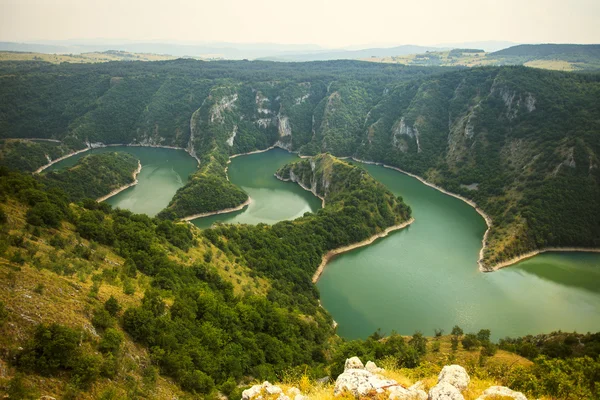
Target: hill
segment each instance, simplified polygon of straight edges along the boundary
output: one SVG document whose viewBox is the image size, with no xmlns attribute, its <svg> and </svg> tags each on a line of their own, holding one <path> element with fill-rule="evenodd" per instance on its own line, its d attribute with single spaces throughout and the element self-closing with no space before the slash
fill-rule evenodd
<svg viewBox="0 0 600 400">
<path fill-rule="evenodd" d="M 449 51 L 435 50 L 424 53 L 400 54 L 373 57 L 367 56 L 361 58 L 366 61 L 389 63 L 396 63 L 417 66 L 461 66 L 468 67 L 487 66 L 520 65 L 544 69 L 570 71 L 595 71 L 600 70 L 600 45 L 554 44 L 540 44 L 538 45 L 519 45 L 492 52 L 485 52 L 481 50 L 477 52 L 467 49 L 453 49 Z"/>
</svg>

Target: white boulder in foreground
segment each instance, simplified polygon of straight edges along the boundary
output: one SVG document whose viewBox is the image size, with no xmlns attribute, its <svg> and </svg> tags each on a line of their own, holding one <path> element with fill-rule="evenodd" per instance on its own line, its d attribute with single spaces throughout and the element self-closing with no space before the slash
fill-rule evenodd
<svg viewBox="0 0 600 400">
<path fill-rule="evenodd" d="M 464 368 L 458 365 L 451 365 L 443 367 L 443 368 L 438 377 L 438 384 L 444 382 L 448 383 L 457 388 L 458 390 L 463 391 L 467 388 L 470 382 L 470 378 L 468 374 Z"/>
<path fill-rule="evenodd" d="M 267 381 L 260 385 L 254 385 L 249 389 L 242 391 L 242 400 L 258 400 L 263 398 L 263 396 L 268 396 L 271 400 L 277 394 L 277 400 L 308 400 L 308 397 L 302 395 L 299 389 L 295 388 L 289 389 L 287 395 L 283 393 L 283 390 L 279 386 L 273 385 Z"/>
<path fill-rule="evenodd" d="M 492 386 L 483 392 L 483 393 L 477 400 L 493 399 L 499 397 L 507 398 L 511 398 L 517 400 L 527 400 L 526 396 L 523 393 L 514 391 L 507 387 L 501 386 Z"/>
<path fill-rule="evenodd" d="M 380 372 L 384 371 L 372 362 L 367 362 L 367 370 L 357 356 L 346 360 L 344 372 L 338 376 L 334 389 L 334 395 L 338 396 L 346 392 L 353 394 L 356 398 L 374 394 L 379 394 L 388 393 L 390 400 L 427 400 L 427 394 L 416 385 L 408 389 L 404 388 L 394 380 L 388 379 L 374 372 Z"/>
<path fill-rule="evenodd" d="M 430 390 L 429 395 L 429 400 L 464 400 L 464 398 L 460 391 L 454 386 L 447 382 L 440 382 Z"/>
</svg>

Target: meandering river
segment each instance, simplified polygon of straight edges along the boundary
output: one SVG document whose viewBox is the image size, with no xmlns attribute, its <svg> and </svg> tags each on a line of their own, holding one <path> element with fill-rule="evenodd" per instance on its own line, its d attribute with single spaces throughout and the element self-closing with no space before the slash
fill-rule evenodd
<svg viewBox="0 0 600 400">
<path fill-rule="evenodd" d="M 115 195 L 104 201 L 112 206 L 130 210 L 137 213 L 144 213 L 151 216 L 155 215 L 167 206 L 177 190 L 185 184 L 188 178 L 197 168 L 197 162 L 183 150 L 160 148 L 121 146 L 94 149 L 70 157 L 51 166 L 46 170 L 53 170 L 73 166 L 80 158 L 90 154 L 95 154 L 107 152 L 122 151 L 130 153 L 140 160 L 143 168 L 137 178 L 138 184 Z"/>
<path fill-rule="evenodd" d="M 318 283 L 323 305 L 339 324 L 338 333 L 347 338 L 364 338 L 379 328 L 388 335 L 393 329 L 402 334 L 411 334 L 418 330 L 432 336 L 435 328 L 442 328 L 448 333 L 456 323 L 468 332 L 484 328 L 491 329 L 494 338 L 548 332 L 556 330 L 600 331 L 600 254 L 584 253 L 546 253 L 493 273 L 478 272 L 477 261 L 482 237 L 486 227 L 484 220 L 473 208 L 460 200 L 446 195 L 406 175 L 381 166 L 363 165 L 365 169 L 397 195 L 401 195 L 412 208 L 415 222 L 405 230 L 393 233 L 369 246 L 339 256 L 328 264 Z"/>
<path fill-rule="evenodd" d="M 401 195 L 412 208 L 415 221 L 410 227 L 393 233 L 369 246 L 338 256 L 328 264 L 318 283 L 323 305 L 339 324 L 338 333 L 347 338 L 364 338 L 379 328 L 386 334 L 394 330 L 403 334 L 411 334 L 417 330 L 431 336 L 437 327 L 449 332 L 454 324 L 458 324 L 467 332 L 486 328 L 491 329 L 493 338 L 548 332 L 555 330 L 600 331 L 600 254 L 582 253 L 546 253 L 493 273 L 478 272 L 477 260 L 483 234 L 486 228 L 485 223 L 472 207 L 457 199 L 443 194 L 402 173 L 379 166 L 362 165 L 376 178 L 396 194 Z M 244 189 L 254 200 L 249 206 L 237 212 L 198 219 L 192 222 L 203 229 L 218 221 L 233 223 L 274 223 L 281 220 L 297 218 L 307 212 L 315 212 L 320 206 L 320 201 L 294 183 L 281 182 L 273 177 L 274 172 L 283 164 L 296 160 L 296 156 L 280 149 L 267 152 L 234 158 L 228 169 L 230 180 Z M 92 151 L 97 152 L 121 150 L 130 152 L 140 159 L 143 166 L 138 185 L 126 190 L 106 201 L 112 205 L 153 215 L 166 206 L 175 192 L 196 168 L 196 162 L 183 151 L 151 148 L 125 147 L 111 147 Z M 84 153 L 56 164 L 51 168 L 60 168 L 74 164 Z"/>
</svg>

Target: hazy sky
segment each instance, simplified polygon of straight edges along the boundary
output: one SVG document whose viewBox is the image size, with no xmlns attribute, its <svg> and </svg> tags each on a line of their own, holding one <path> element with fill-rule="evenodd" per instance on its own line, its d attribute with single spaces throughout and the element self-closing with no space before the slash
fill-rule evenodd
<svg viewBox="0 0 600 400">
<path fill-rule="evenodd" d="M 213 41 L 240 42 L 310 43 L 331 47 L 364 44 L 433 44 L 447 42 L 502 40 L 517 42 L 600 43 L 600 0 L 386 0 L 96 0 L 0 0 L 0 41 L 21 41 L 101 38 L 152 41 L 188 41 L 192 42 Z"/>
</svg>

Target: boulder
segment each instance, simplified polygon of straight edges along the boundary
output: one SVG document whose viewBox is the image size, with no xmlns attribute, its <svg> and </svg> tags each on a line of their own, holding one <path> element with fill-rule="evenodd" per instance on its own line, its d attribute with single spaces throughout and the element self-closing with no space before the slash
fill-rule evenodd
<svg viewBox="0 0 600 400">
<path fill-rule="evenodd" d="M 426 392 L 420 389 L 412 389 L 412 387 L 408 389 L 402 387 L 398 385 L 399 386 L 390 387 L 389 390 L 390 396 L 389 394 L 388 400 L 427 400 L 428 396 Z"/>
<path fill-rule="evenodd" d="M 255 385 L 250 388 L 243 391 L 242 394 L 242 400 L 250 400 L 260 395 L 260 394 L 262 390 L 262 385 Z"/>
<path fill-rule="evenodd" d="M 398 385 L 396 381 L 385 379 L 381 376 L 375 375 L 366 370 L 352 368 L 339 375 L 336 381 L 334 391 L 334 395 L 337 396 L 341 394 L 345 391 L 352 393 L 356 397 L 366 396 L 369 393 L 384 393 L 389 388 Z"/>
<path fill-rule="evenodd" d="M 456 387 L 451 384 L 447 382 L 440 382 L 430 390 L 428 400 L 465 400 L 461 393 Z"/>
<path fill-rule="evenodd" d="M 242 391 L 242 400 L 249 400 L 260 397 L 261 393 L 264 392 L 269 395 L 274 395 L 279 394 L 278 400 L 290 400 L 289 397 L 284 395 L 282 390 L 280 387 L 273 385 L 270 382 L 266 381 L 259 385 L 254 385 L 249 389 Z"/>
<path fill-rule="evenodd" d="M 287 394 L 291 397 L 295 397 L 297 395 L 301 394 L 300 390 L 298 388 L 294 387 L 288 389 Z"/>
<path fill-rule="evenodd" d="M 477 400 L 493 399 L 497 397 L 506 397 L 511 398 L 517 400 L 527 400 L 526 396 L 519 392 L 514 391 L 507 387 L 501 386 L 492 386 L 484 391 L 483 393 Z"/>
<path fill-rule="evenodd" d="M 450 365 L 444 367 L 440 373 L 438 377 L 438 384 L 444 382 L 448 383 L 461 391 L 465 390 L 469 384 L 470 380 L 469 376 L 464 368 L 458 365 Z"/>
<path fill-rule="evenodd" d="M 365 369 L 370 372 L 373 373 L 380 373 L 384 371 L 384 369 L 383 368 L 379 368 L 374 362 L 370 361 L 368 361 L 365 366 Z"/>
<path fill-rule="evenodd" d="M 281 394 L 283 393 L 282 389 L 280 387 L 273 385 L 268 385 L 270 386 L 266 386 L 265 389 L 266 393 L 270 395 Z"/>
<path fill-rule="evenodd" d="M 345 371 L 351 369 L 364 369 L 364 365 L 358 357 L 354 357 L 347 359 L 345 363 Z"/>
</svg>

